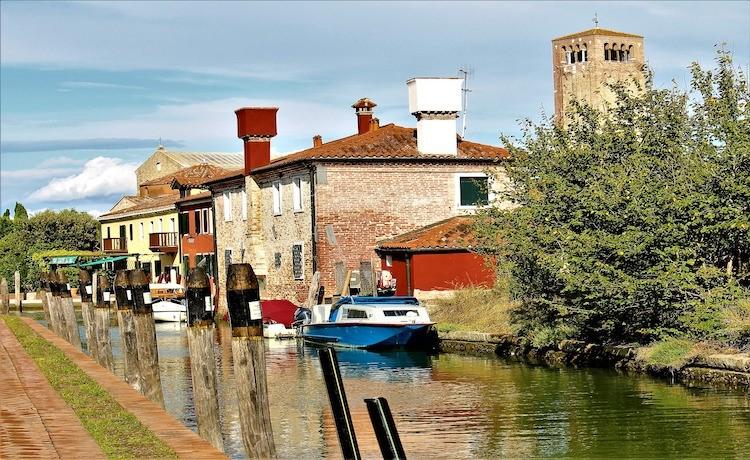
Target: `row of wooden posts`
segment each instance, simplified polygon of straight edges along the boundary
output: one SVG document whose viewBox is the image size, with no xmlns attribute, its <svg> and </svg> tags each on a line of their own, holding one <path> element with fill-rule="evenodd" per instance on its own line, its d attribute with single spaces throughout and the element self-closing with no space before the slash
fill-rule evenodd
<svg viewBox="0 0 750 460">
<path fill-rule="evenodd" d="M 164 401 L 158 363 L 158 353 L 151 295 L 145 271 L 136 269 L 117 271 L 113 284 L 102 274 L 80 270 L 81 309 L 89 352 L 92 358 L 103 367 L 114 373 L 114 365 L 109 330 L 111 301 L 115 302 L 124 361 L 124 380 L 150 400 L 164 408 Z M 261 309 L 258 281 L 250 264 L 231 264 L 228 269 L 226 292 L 232 330 L 232 351 L 243 444 L 249 458 L 272 458 L 276 456 L 269 409 Z M 208 276 L 201 267 L 190 270 L 187 280 L 188 327 L 187 332 L 198 434 L 219 450 L 224 451 L 220 419 L 214 346 L 214 308 Z M 42 275 L 44 316 L 51 330 L 78 348 L 82 343 L 67 278 L 62 270 Z"/>
<path fill-rule="evenodd" d="M 0 314 L 8 314 L 10 307 L 10 297 L 7 279 L 3 278 L 0 281 Z M 14 275 L 14 279 L 15 289 L 14 293 L 15 297 L 15 302 L 19 312 L 22 312 L 22 297 L 20 285 L 20 274 L 17 270 Z"/>
</svg>

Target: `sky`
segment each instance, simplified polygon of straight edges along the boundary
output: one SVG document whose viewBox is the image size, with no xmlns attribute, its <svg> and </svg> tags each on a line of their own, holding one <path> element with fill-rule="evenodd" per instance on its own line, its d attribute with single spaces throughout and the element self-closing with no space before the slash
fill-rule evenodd
<svg viewBox="0 0 750 460">
<path fill-rule="evenodd" d="M 384 123 L 416 126 L 408 110 L 406 79 L 417 76 L 457 76 L 459 69 L 471 68 L 466 138 L 498 146 L 500 134 L 518 135 L 520 119 L 538 120 L 554 111 L 552 92 L 551 41 L 555 37 L 591 28 L 596 13 L 600 27 L 644 35 L 647 61 L 655 73 L 656 86 L 688 88 L 690 62 L 712 67 L 716 44 L 734 52 L 736 64 L 746 72 L 750 61 L 750 2 L 403 2 L 324 3 L 304 2 L 22 2 L 0 1 L 0 209 L 11 208 L 19 200 L 30 210 L 73 208 L 97 215 L 108 210 L 122 195 L 135 193 L 134 169 L 162 143 L 170 150 L 240 152 L 243 146 L 236 136 L 234 109 L 249 105 L 278 106 L 278 135 L 271 144 L 275 155 L 310 147 L 315 133 L 329 140 L 356 133 L 356 120 L 351 104 L 363 96 L 376 101 L 375 115 Z"/>
</svg>

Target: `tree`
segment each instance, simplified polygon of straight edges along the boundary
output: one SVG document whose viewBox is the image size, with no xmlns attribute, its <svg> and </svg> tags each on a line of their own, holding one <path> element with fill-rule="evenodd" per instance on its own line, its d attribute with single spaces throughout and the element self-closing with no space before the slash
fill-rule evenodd
<svg viewBox="0 0 750 460">
<path fill-rule="evenodd" d="M 612 85 L 618 100 L 605 114 L 579 102 L 572 104 L 570 122 L 564 127 L 548 119 L 537 125 L 527 121 L 519 144 L 503 136 L 512 157 L 505 170 L 513 185 L 502 197 L 520 205 L 509 211 L 493 206 L 481 213 L 477 230 L 487 250 L 500 256 L 501 264 L 512 276 L 514 294 L 522 301 L 514 320 L 539 346 L 569 337 L 590 341 L 621 342 L 643 342 L 666 335 L 716 336 L 721 333 L 720 309 L 750 295 L 741 284 L 747 280 L 750 243 L 750 187 L 748 92 L 746 77 L 733 69 L 730 54 L 719 53 L 717 72 L 704 71 L 697 63 L 692 66 L 694 94 L 654 88 L 650 74 L 642 91 L 630 92 L 625 85 Z"/>
<path fill-rule="evenodd" d="M 14 212 L 14 220 L 22 221 L 28 219 L 28 213 L 26 209 L 20 202 L 16 202 Z"/>
</svg>

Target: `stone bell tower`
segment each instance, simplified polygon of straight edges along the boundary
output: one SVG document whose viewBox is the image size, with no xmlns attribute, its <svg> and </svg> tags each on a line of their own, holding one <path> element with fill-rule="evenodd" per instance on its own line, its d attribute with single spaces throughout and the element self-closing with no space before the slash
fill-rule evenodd
<svg viewBox="0 0 750 460">
<path fill-rule="evenodd" d="M 594 107 L 601 109 L 615 100 L 615 94 L 607 87 L 607 83 L 622 82 L 630 83 L 636 81 L 642 85 L 644 81 L 644 41 L 642 36 L 600 28 L 596 20 L 596 28 L 552 39 L 552 56 L 554 87 L 555 113 L 556 120 L 563 120 L 572 100 L 586 101 Z"/>
</svg>

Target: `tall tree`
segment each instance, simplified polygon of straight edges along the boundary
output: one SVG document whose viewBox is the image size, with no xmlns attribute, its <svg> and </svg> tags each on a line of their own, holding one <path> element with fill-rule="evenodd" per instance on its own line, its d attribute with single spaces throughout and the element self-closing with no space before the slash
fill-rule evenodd
<svg viewBox="0 0 750 460">
<path fill-rule="evenodd" d="M 14 220 L 23 221 L 28 219 L 28 213 L 26 209 L 20 202 L 16 202 L 14 212 Z"/>
<path fill-rule="evenodd" d="M 698 64 L 692 65 L 694 94 L 654 88 L 650 77 L 642 91 L 630 93 L 624 85 L 613 85 L 618 101 L 604 114 L 582 104 L 573 104 L 570 122 L 564 128 L 548 119 L 540 124 L 526 123 L 519 143 L 503 138 L 513 157 L 505 169 L 513 185 L 503 196 L 520 206 L 509 211 L 493 206 L 481 213 L 478 230 L 487 248 L 500 256 L 504 267 L 513 275 L 515 293 L 523 305 L 515 315 L 520 328 L 540 345 L 569 337 L 598 341 L 647 341 L 658 336 L 679 334 L 710 335 L 720 328 L 718 311 L 748 293 L 740 284 L 747 279 L 747 259 L 750 248 L 750 167 L 748 163 L 748 90 L 746 77 L 732 68 L 731 55 L 719 52 L 716 72 L 702 70 Z"/>
</svg>

